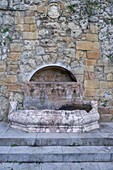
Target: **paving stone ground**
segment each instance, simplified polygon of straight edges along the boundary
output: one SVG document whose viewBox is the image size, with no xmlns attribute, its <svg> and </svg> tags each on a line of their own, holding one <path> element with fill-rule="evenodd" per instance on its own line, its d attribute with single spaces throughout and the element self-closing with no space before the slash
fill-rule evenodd
<svg viewBox="0 0 113 170">
<path fill-rule="evenodd" d="M 108 159 L 110 152 L 113 158 L 113 122 L 105 123 L 100 123 L 100 129 L 94 130 L 90 132 L 86 133 L 32 133 L 28 133 L 20 131 L 16 129 L 13 129 L 8 126 L 8 124 L 2 122 L 1 124 L 0 122 L 0 155 L 3 153 L 13 153 L 12 159 L 16 158 L 15 154 L 20 153 L 29 153 L 33 152 L 41 154 L 47 152 L 47 153 L 58 154 L 65 152 L 66 153 L 77 153 L 78 151 L 84 153 L 93 153 L 94 151 L 97 153 L 108 153 L 107 158 L 105 154 L 102 159 Z M 53 163 L 55 162 L 33 163 L 21 163 L 23 162 L 17 163 L 19 162 L 14 161 L 10 163 L 6 162 L 0 162 L 0 170 L 113 170 L 113 161 L 103 162 L 99 161 L 95 162 L 67 162 L 70 160 L 70 156 L 66 156 L 65 158 L 66 162 L 59 162 Z M 75 140 L 79 142 L 75 144 L 75 145 L 79 143 L 81 146 L 73 147 L 72 147 Z M 39 148 L 35 148 L 29 146 L 34 146 L 34 144 L 37 146 L 43 145 Z M 48 145 L 53 145 L 52 150 L 50 146 Z M 100 156 L 98 156 L 97 159 L 100 159 Z M 89 146 L 90 143 L 92 146 Z M 15 142 L 17 146 L 15 146 Z M 105 145 L 107 146 L 103 146 L 103 144 Z M 88 148 L 86 147 L 88 144 Z M 95 146 L 92 145 L 96 144 Z"/>
<path fill-rule="evenodd" d="M 90 163 L 86 162 L 88 163 L 50 163 L 38 164 L 34 163 L 30 164 L 31 163 L 24 164 L 26 163 L 21 164 L 15 163 L 0 163 L 0 170 L 113 170 L 113 163 Z"/>
</svg>

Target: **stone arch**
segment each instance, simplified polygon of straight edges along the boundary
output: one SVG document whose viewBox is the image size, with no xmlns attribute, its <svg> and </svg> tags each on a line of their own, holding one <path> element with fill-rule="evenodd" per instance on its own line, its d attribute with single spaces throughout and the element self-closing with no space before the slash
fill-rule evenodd
<svg viewBox="0 0 113 170">
<path fill-rule="evenodd" d="M 54 64 L 52 65 L 45 65 L 41 67 L 38 68 L 31 73 L 29 77 L 29 81 L 34 81 L 43 82 L 41 81 L 50 82 L 56 81 L 59 82 L 71 82 L 69 81 L 77 82 L 77 80 L 73 73 L 68 69 L 66 67 Z"/>
</svg>

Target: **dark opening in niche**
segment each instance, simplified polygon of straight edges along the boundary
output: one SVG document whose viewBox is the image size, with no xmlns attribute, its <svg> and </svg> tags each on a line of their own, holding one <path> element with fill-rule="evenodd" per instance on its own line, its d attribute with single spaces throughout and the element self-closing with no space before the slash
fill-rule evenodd
<svg viewBox="0 0 113 170">
<path fill-rule="evenodd" d="M 68 105 L 64 105 L 59 108 L 59 110 L 71 110 L 69 111 L 76 110 L 84 110 L 88 112 L 92 109 L 91 105 L 89 104 L 68 104 L 70 105 L 66 104 Z"/>
</svg>

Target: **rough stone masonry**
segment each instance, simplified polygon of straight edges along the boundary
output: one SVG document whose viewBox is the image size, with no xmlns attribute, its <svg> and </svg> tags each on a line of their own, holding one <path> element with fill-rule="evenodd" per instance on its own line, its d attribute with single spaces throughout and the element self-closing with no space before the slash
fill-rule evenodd
<svg viewBox="0 0 113 170">
<path fill-rule="evenodd" d="M 28 81 L 28 77 L 38 68 L 45 65 L 54 64 L 63 66 L 72 72 L 75 76 L 78 82 L 82 83 L 83 91 L 83 99 L 90 100 L 95 100 L 99 101 L 99 111 L 101 115 L 101 120 L 106 120 L 104 121 L 112 120 L 113 116 L 113 2 L 109 0 L 93 0 L 93 2 L 89 0 L 84 1 L 80 0 L 51 1 L 47 0 L 0 0 L 0 120 L 6 120 L 9 108 L 9 101 L 18 101 L 18 108 L 23 110 L 23 105 L 24 93 L 23 84 Z"/>
</svg>

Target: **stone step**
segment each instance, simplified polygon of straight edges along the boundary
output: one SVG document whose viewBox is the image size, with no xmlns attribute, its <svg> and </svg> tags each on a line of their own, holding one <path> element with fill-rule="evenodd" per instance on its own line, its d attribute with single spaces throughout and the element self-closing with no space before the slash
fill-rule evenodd
<svg viewBox="0 0 113 170">
<path fill-rule="evenodd" d="M 32 133 L 27 133 L 21 132 L 19 133 L 5 133 L 1 135 L 0 136 L 0 146 L 113 146 L 113 135 L 109 133 L 56 133 L 38 133 L 40 134 Z"/>
<path fill-rule="evenodd" d="M 108 146 L 110 147 L 104 146 L 75 146 L 71 147 L 67 146 L 53 146 L 39 147 L 21 146 L 15 147 L 5 146 L 1 146 L 0 149 L 0 162 L 5 163 L 5 162 L 20 163 L 46 163 L 52 163 L 54 162 L 59 163 L 68 162 L 66 163 L 73 162 L 113 162 L 113 146 Z"/>
<path fill-rule="evenodd" d="M 36 163 L 20 163 L 22 164 L 16 163 L 0 163 L 0 170 L 113 170 L 113 163 L 105 162 L 107 163 L 100 162 L 96 163 L 92 162 L 88 163 L 90 162 L 87 162 L 83 163 L 46 163 L 42 164 Z"/>
</svg>

